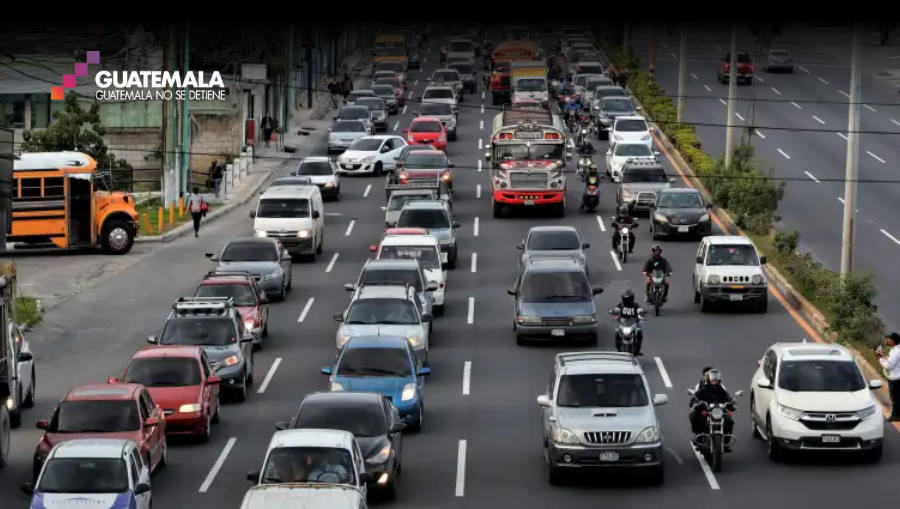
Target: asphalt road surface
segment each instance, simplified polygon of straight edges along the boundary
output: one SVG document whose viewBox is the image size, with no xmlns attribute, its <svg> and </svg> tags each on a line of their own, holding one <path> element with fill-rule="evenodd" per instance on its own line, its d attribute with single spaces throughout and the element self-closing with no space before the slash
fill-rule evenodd
<svg viewBox="0 0 900 509">
<path fill-rule="evenodd" d="M 789 28 L 771 46 L 792 52 L 797 66 L 794 73 L 765 73 L 760 60 L 755 63 L 759 79 L 754 86 L 738 85 L 735 118 L 729 120 L 739 136 L 746 124 L 756 126 L 758 135 L 752 139 L 764 168 L 774 168 L 776 177 L 788 180 L 785 198 L 779 209 L 786 227 L 800 231 L 801 246 L 836 271 L 840 266 L 850 84 L 850 62 L 835 55 L 847 52 L 851 37 L 835 32 L 812 38 L 799 27 Z M 896 168 L 900 161 L 900 96 L 883 82 L 866 74 L 861 89 L 857 225 L 854 270 L 873 272 L 880 292 L 878 302 L 887 321 L 900 314 L 900 299 L 895 291 L 900 285 L 900 274 L 895 267 L 900 253 L 900 205 L 896 199 L 900 186 Z M 717 82 L 717 63 L 729 51 L 731 38 L 728 26 L 690 26 L 687 49 L 686 122 L 694 124 L 705 149 L 716 156 L 725 152 L 728 86 Z M 662 29 L 657 48 L 657 79 L 671 97 L 678 94 L 678 71 L 679 35 L 670 36 Z M 651 34 L 649 26 L 638 27 L 633 49 L 645 62 L 649 60 Z M 863 53 L 872 57 L 887 50 L 877 44 L 877 34 L 864 30 L 861 44 Z M 753 35 L 740 31 L 738 51 L 756 53 Z"/>
<path fill-rule="evenodd" d="M 642 254 L 620 267 L 610 254 L 610 233 L 600 226 L 614 212 L 613 188 L 604 183 L 601 211 L 594 215 L 577 210 L 578 185 L 570 185 L 566 218 L 518 217 L 494 220 L 491 213 L 489 173 L 477 170 L 484 153 L 478 147 L 495 112 L 480 89 L 464 103 L 458 140 L 450 145 L 449 153 L 456 166 L 456 209 L 460 223 L 460 266 L 448 275 L 447 314 L 436 321 L 431 357 L 433 372 L 427 384 L 424 433 L 405 437 L 404 470 L 398 500 L 390 505 L 400 508 L 596 507 L 598 503 L 707 507 L 721 503 L 737 509 L 778 508 L 851 506 L 859 503 L 860 489 L 891 487 L 900 456 L 897 432 L 888 427 L 884 460 L 880 466 L 861 466 L 845 459 L 784 465 L 768 463 L 763 445 L 751 439 L 746 411 L 738 413 L 736 451 L 727 457 L 723 472 L 713 475 L 690 447 L 686 388 L 694 385 L 704 364 L 722 369 L 729 390 L 746 390 L 758 359 L 773 341 L 804 341 L 803 330 L 773 297 L 768 314 L 726 313 L 701 315 L 691 296 L 691 270 L 697 244 L 691 241 L 665 243 L 665 253 L 675 268 L 670 299 L 661 316 L 647 319 L 643 366 L 655 393 L 669 394 L 669 405 L 657 408 L 666 440 L 666 483 L 654 489 L 599 471 L 593 481 L 569 487 L 550 487 L 542 457 L 537 396 L 545 389 L 553 357 L 560 349 L 579 350 L 580 346 L 517 347 L 511 328 L 513 306 L 505 291 L 514 280 L 516 245 L 532 225 L 572 224 L 591 245 L 590 254 L 596 282 L 607 290 L 596 299 L 601 312 L 612 307 L 623 290 L 641 288 L 640 265 L 651 244 L 644 221 L 635 250 Z M 383 179 L 344 178 L 343 201 L 327 204 L 325 253 L 315 264 L 295 264 L 295 286 L 287 301 L 272 305 L 266 348 L 256 356 L 256 388 L 245 403 L 225 406 L 210 444 L 171 444 L 168 468 L 153 478 L 156 507 L 208 507 L 237 509 L 248 486 L 245 472 L 259 469 L 276 421 L 289 418 L 307 392 L 327 388 L 319 369 L 335 358 L 333 314 L 342 310 L 350 297 L 340 285 L 354 280 L 382 233 Z M 248 205 L 202 231 L 200 239 L 185 239 L 100 286 L 61 305 L 32 335 L 40 338 L 37 406 L 26 414 L 27 423 L 49 416 L 59 397 L 74 384 L 102 381 L 119 372 L 147 337 L 160 329 L 174 299 L 189 294 L 210 266 L 202 253 L 218 249 L 228 239 L 252 233 Z M 27 480 L 39 431 L 26 427 L 14 433 L 12 464 L 0 474 L 2 507 L 24 507 L 28 500 L 18 492 L 18 483 Z M 435 45 L 421 73 L 413 71 L 410 80 L 413 98 L 426 84 L 415 77 L 429 75 L 438 60 Z M 613 327 L 604 321 L 598 350 L 612 349 Z M 298 156 L 325 153 L 320 133 Z M 410 122 L 409 113 L 393 117 L 398 130 Z"/>
</svg>

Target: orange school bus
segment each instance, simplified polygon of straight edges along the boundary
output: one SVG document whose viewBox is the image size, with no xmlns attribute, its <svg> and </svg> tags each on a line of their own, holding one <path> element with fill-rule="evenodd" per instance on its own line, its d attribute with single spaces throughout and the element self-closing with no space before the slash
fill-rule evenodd
<svg viewBox="0 0 900 509">
<path fill-rule="evenodd" d="M 509 100 L 511 88 L 510 81 L 510 61 L 533 61 L 541 58 L 541 49 L 537 43 L 525 40 L 518 41 L 507 41 L 498 45 L 491 55 L 491 68 L 490 87 L 492 98 L 492 104 L 497 105 Z"/>
<path fill-rule="evenodd" d="M 14 161 L 11 234 L 7 239 L 9 243 L 22 244 L 29 248 L 52 247 L 63 249 L 100 248 L 108 254 L 124 254 L 131 250 L 139 228 L 139 216 L 135 208 L 133 198 L 127 193 L 98 190 L 94 186 L 98 171 L 96 161 L 86 154 L 75 152 L 47 152 L 43 153 L 23 153 Z"/>
</svg>

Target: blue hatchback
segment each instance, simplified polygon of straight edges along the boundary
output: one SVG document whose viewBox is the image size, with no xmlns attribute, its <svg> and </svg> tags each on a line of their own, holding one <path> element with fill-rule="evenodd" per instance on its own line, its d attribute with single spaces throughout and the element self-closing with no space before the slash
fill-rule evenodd
<svg viewBox="0 0 900 509">
<path fill-rule="evenodd" d="M 424 410 L 423 393 L 425 378 L 432 370 L 427 367 L 423 367 L 406 338 L 395 336 L 361 336 L 350 339 L 341 350 L 334 366 L 327 366 L 322 369 L 322 373 L 330 376 L 330 387 L 332 391 L 368 392 L 382 394 L 391 400 L 407 430 L 419 432 L 423 424 Z"/>
</svg>

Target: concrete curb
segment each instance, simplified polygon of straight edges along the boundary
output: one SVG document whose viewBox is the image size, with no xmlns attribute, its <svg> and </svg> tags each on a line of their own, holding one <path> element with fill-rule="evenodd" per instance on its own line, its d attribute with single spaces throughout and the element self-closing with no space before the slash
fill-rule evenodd
<svg viewBox="0 0 900 509">
<path fill-rule="evenodd" d="M 264 175 L 251 189 L 247 196 L 237 201 L 233 201 L 226 204 L 209 214 L 204 220 L 204 224 L 212 222 L 225 215 L 237 207 L 246 203 L 252 199 L 269 178 L 273 174 L 274 170 L 263 170 L 259 172 Z M 134 242 L 139 243 L 169 242 L 183 236 L 194 230 L 192 223 L 186 223 L 162 235 L 141 237 L 137 237 Z"/>
</svg>

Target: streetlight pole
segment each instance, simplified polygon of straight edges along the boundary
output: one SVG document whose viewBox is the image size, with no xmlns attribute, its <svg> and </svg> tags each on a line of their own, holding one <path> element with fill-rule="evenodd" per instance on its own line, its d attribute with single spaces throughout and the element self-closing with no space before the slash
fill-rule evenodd
<svg viewBox="0 0 900 509">
<path fill-rule="evenodd" d="M 687 63 L 687 45 L 686 24 L 682 22 L 681 29 L 681 36 L 679 56 L 679 76 L 678 87 L 677 110 L 677 122 L 682 124 L 685 105 L 686 85 Z"/>
<path fill-rule="evenodd" d="M 737 43 L 738 31 L 737 22 L 733 23 L 730 57 L 728 89 L 727 115 L 726 126 L 726 137 L 725 162 L 726 168 L 732 164 L 734 152 L 734 127 L 735 105 L 737 82 Z"/>
<path fill-rule="evenodd" d="M 852 270 L 853 262 L 853 247 L 855 236 L 855 224 L 858 170 L 859 138 L 859 109 L 861 101 L 861 76 L 859 66 L 860 56 L 860 22 L 856 21 L 854 25 L 852 44 L 851 81 L 850 89 L 847 142 L 846 169 L 844 199 L 841 263 L 840 275 L 845 276 Z"/>
</svg>

